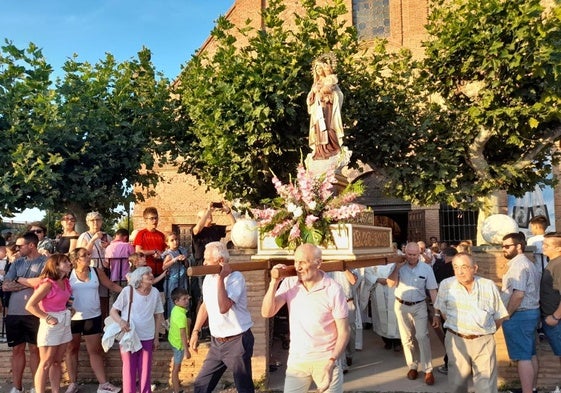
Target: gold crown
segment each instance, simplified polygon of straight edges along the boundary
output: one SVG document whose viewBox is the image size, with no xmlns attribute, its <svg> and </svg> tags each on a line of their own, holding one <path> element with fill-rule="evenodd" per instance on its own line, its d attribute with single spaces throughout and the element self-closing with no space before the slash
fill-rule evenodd
<svg viewBox="0 0 561 393">
<path fill-rule="evenodd" d="M 318 63 L 328 64 L 334 72 L 337 66 L 337 59 L 334 53 L 332 52 L 328 52 L 317 57 L 312 63 L 312 74 L 314 74 L 317 62 Z"/>
</svg>

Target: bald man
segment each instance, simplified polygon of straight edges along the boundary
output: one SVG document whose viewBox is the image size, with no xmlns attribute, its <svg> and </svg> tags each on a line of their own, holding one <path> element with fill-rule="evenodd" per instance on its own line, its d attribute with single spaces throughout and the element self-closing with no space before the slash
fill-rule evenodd
<svg viewBox="0 0 561 393">
<path fill-rule="evenodd" d="M 431 348 L 428 327 L 428 316 L 426 300 L 426 295 L 428 291 L 433 305 L 436 298 L 438 285 L 431 265 L 421 261 L 419 244 L 411 242 L 405 247 L 406 261 L 397 263 L 394 269 L 387 279 L 388 287 L 395 287 L 395 303 L 394 307 L 397 319 L 404 355 L 409 370 L 406 377 L 411 380 L 417 379 L 419 366 L 425 373 L 425 383 L 432 386 L 435 381 L 433 372 Z"/>
<path fill-rule="evenodd" d="M 312 381 L 316 384 L 318 393 L 326 392 L 343 393 L 343 371 L 341 362 L 349 337 L 348 309 L 347 298 L 341 286 L 320 269 L 322 258 L 321 248 L 311 244 L 303 244 L 296 249 L 294 255 L 294 266 L 298 276 L 282 279 L 272 277 L 263 301 L 261 313 L 264 318 L 272 318 L 285 303 L 289 307 L 290 343 L 284 389 L 284 393 L 307 393 Z M 272 268 L 283 269 L 286 265 L 278 264 Z"/>
</svg>

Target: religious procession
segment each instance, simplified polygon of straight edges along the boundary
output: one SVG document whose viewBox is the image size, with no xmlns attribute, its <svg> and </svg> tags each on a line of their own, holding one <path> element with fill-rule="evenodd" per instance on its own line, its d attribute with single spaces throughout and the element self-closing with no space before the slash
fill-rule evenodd
<svg viewBox="0 0 561 393">
<path fill-rule="evenodd" d="M 561 191 L 557 183 L 560 156 L 560 4 L 535 0 L 488 1 L 462 0 L 258 2 L 235 0 L 191 58 L 170 81 L 154 67 L 155 54 L 143 46 L 135 58 L 121 62 L 109 53 L 96 64 L 68 57 L 57 76 L 35 43 L 21 50 L 9 39 L 0 49 L 0 115 L 2 171 L 0 261 L 2 321 L 0 347 L 0 390 L 12 393 L 74 393 L 349 392 L 560 393 L 561 322 L 561 235 L 557 230 Z M 15 223 L 9 219 L 31 207 L 48 213 L 43 219 Z"/>
</svg>

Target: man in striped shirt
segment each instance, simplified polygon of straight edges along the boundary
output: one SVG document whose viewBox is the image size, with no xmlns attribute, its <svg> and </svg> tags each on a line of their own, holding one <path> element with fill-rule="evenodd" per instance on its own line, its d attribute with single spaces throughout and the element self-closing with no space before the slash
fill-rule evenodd
<svg viewBox="0 0 561 393">
<path fill-rule="evenodd" d="M 447 330 L 445 345 L 449 360 L 448 379 L 453 393 L 467 392 L 468 387 L 468 380 L 473 377 L 473 382 L 476 392 L 497 392 L 497 366 L 494 333 L 500 326 L 504 318 L 508 317 L 508 313 L 501 299 L 499 291 L 494 282 L 476 275 L 478 267 L 470 255 L 465 253 L 458 253 L 452 261 L 455 276 L 443 280 L 440 285 L 435 304 L 435 314 L 433 318 L 433 327 L 440 327 L 441 317 L 445 321 L 444 326 Z"/>
</svg>

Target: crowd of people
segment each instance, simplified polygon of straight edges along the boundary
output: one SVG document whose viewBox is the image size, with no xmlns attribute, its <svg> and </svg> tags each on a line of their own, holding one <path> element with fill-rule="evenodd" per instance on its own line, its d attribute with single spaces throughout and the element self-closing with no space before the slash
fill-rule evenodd
<svg viewBox="0 0 561 393">
<path fill-rule="evenodd" d="M 405 377 L 414 381 L 422 371 L 427 386 L 435 383 L 428 329 L 432 326 L 445 348 L 444 364 L 436 369 L 446 375 L 452 392 L 468 392 L 468 384 L 473 384 L 476 392 L 497 392 L 497 364 L 494 334 L 502 326 L 509 358 L 516 363 L 521 387 L 518 391 L 528 393 L 537 391 L 538 363 L 536 344 L 538 334 L 543 334 L 552 347 L 554 355 L 560 356 L 561 330 L 559 323 L 561 312 L 561 234 L 555 233 L 545 234 L 548 219 L 538 215 L 529 222 L 533 236 L 527 239 L 523 233 L 509 233 L 502 238 L 502 253 L 507 262 L 501 285 L 477 275 L 478 265 L 470 253 L 471 245 L 467 242 L 450 245 L 431 239 L 429 248 L 423 241 L 406 243 L 400 250 L 394 243 L 395 252 L 403 256 L 403 261 L 393 264 L 364 268 L 358 289 L 358 307 L 363 315 L 362 320 L 367 321 L 367 303 L 371 306 L 369 317 L 374 330 L 384 341 L 386 349 L 403 350 L 408 371 Z M 534 247 L 533 258 L 527 256 L 527 243 Z"/>
<path fill-rule="evenodd" d="M 121 389 L 108 382 L 103 365 L 103 347 L 118 339 L 123 366 L 123 393 L 151 393 L 152 352 L 157 349 L 164 331 L 173 349 L 171 380 L 174 393 L 180 393 L 179 374 L 182 362 L 196 352 L 204 328 L 209 329 L 210 350 L 194 382 L 194 392 L 212 392 L 226 368 L 232 372 L 238 392 L 255 392 L 251 366 L 254 341 L 244 276 L 230 267 L 228 249 L 221 240 L 229 228 L 212 223 L 212 212 L 218 208 L 229 217 L 232 211 L 225 203 L 211 204 L 198 214 L 198 221 L 193 230 L 193 251 L 179 246 L 178 234 L 158 231 L 158 210 L 150 206 L 143 211 L 145 226 L 130 240 L 128 231 L 120 228 L 113 238 L 102 230 L 102 216 L 96 212 L 86 214 L 88 231 L 78 235 L 75 230 L 76 216 L 68 212 L 60 217 L 64 233 L 56 243 L 47 238 L 43 223 L 31 223 L 25 233 L 16 236 L 14 244 L 0 245 L 0 259 L 6 254 L 2 286 L 8 347 L 12 348 L 13 393 L 23 393 L 22 380 L 29 350 L 29 366 L 34 379 L 33 392 L 45 393 L 48 378 L 53 393 L 60 392 L 61 364 L 65 360 L 70 380 L 66 393 L 79 391 L 77 369 L 80 344 L 84 339 L 92 370 L 99 383 L 98 393 L 118 393 Z M 281 263 L 271 269 L 271 281 L 262 302 L 261 313 L 266 319 L 275 316 L 284 306 L 288 306 L 290 341 L 284 392 L 307 392 L 313 381 L 320 392 L 342 392 L 344 375 L 352 364 L 354 349 L 362 349 L 361 328 L 369 324 L 382 339 L 385 349 L 403 353 L 408 371 L 405 377 L 414 381 L 423 372 L 426 385 L 435 384 L 429 330 L 432 326 L 445 348 L 444 364 L 436 369 L 447 376 L 452 392 L 466 392 L 470 382 L 478 392 L 497 392 L 497 367 L 494 334 L 502 325 L 510 358 L 516 362 L 523 393 L 535 392 L 538 372 L 536 337 L 539 328 L 548 339 L 556 356 L 561 356 L 561 234 L 544 234 L 548 223 L 538 216 L 529 223 L 537 237 L 527 240 L 522 233 L 506 234 L 501 245 L 508 264 L 500 289 L 493 281 L 476 275 L 478 268 L 467 242 L 450 245 L 430 239 L 428 248 L 423 240 L 393 247 L 402 260 L 388 265 L 326 273 L 321 270 L 322 250 L 312 244 L 303 244 L 294 251 L 294 274 L 282 274 L 289 268 Z M 218 274 L 207 275 L 204 280 L 188 278 L 187 267 L 204 264 L 222 266 Z M 529 242 L 535 247 L 534 261 L 524 254 Z"/>
<path fill-rule="evenodd" d="M 190 320 L 196 312 L 193 308 L 203 304 L 199 281 L 191 282 L 186 275 L 188 267 L 203 263 L 203 258 L 195 259 L 207 243 L 219 240 L 226 235 L 227 226 L 215 225 L 212 221 L 212 211 L 221 210 L 235 223 L 231 210 L 225 203 L 211 204 L 201 212 L 193 236 L 194 252 L 179 246 L 179 237 L 175 232 L 163 233 L 157 229 L 159 218 L 157 208 L 149 207 L 143 211 L 144 228 L 134 232 L 130 239 L 128 230 L 121 228 L 115 232 L 114 238 L 102 229 L 103 219 L 99 212 L 89 212 L 85 218 L 88 230 L 80 234 L 76 230 L 76 215 L 66 211 L 60 218 L 62 233 L 54 240 L 47 238 L 47 229 L 42 222 L 31 222 L 23 233 L 0 239 L 0 280 L 2 284 L 2 306 L 5 318 L 7 344 L 12 350 L 12 393 L 23 393 L 23 374 L 29 358 L 29 367 L 35 381 L 31 393 L 44 393 L 49 379 L 52 393 L 59 393 L 61 380 L 61 365 L 64 360 L 70 381 L 65 393 L 75 393 L 79 390 L 78 379 L 78 357 L 83 339 L 89 358 L 90 366 L 99 384 L 97 393 L 117 393 L 122 389 L 108 382 L 104 367 L 103 352 L 105 341 L 119 339 L 123 368 L 123 391 L 127 393 L 149 393 L 153 388 L 151 381 L 152 352 L 158 347 L 161 340 L 168 340 L 174 350 L 174 365 L 172 376 L 174 392 L 179 393 L 179 372 L 182 358 L 190 358 Z M 118 330 L 111 338 L 107 333 L 107 326 L 114 323 Z M 124 336 L 132 340 L 122 342 Z"/>
</svg>

